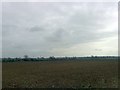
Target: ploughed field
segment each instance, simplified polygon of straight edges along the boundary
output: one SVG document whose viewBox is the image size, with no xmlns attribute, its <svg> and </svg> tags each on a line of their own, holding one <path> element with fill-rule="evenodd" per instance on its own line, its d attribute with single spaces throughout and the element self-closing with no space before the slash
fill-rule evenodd
<svg viewBox="0 0 120 90">
<path fill-rule="evenodd" d="M 2 64 L 2 68 L 3 72 L 2 73 L 3 75 L 2 80 L 2 84 L 3 88 L 117 88 L 118 86 L 118 62 L 113 60 L 109 61 L 72 61 L 74 60 L 68 61 L 64 61 L 64 60 L 62 61 L 44 61 L 34 62 L 30 61 L 26 62 L 25 61 L 17 62 L 6 62 Z"/>
</svg>

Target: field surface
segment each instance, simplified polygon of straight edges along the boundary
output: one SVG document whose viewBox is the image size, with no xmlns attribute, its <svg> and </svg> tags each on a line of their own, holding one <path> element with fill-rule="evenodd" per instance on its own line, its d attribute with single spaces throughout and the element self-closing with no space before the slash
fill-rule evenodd
<svg viewBox="0 0 120 90">
<path fill-rule="evenodd" d="M 2 68 L 3 70 L 2 74 L 3 74 L 2 80 L 3 88 L 117 88 L 118 86 L 118 65 L 117 61 L 47 61 L 31 62 L 27 62 L 21 61 L 23 62 L 7 62 L 2 64 Z"/>
</svg>

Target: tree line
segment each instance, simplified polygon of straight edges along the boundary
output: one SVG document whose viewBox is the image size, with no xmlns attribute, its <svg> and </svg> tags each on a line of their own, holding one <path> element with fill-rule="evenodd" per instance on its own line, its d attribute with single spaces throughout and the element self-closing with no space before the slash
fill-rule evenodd
<svg viewBox="0 0 120 90">
<path fill-rule="evenodd" d="M 117 60 L 118 60 L 118 56 L 96 56 L 82 57 L 57 57 L 51 56 L 47 58 L 43 57 L 39 57 L 33 58 L 27 56 L 29 55 L 24 55 L 24 57 L 22 58 L 16 58 L 18 57 L 14 58 L 9 58 L 11 57 L 6 58 L 2 58 L 2 62 L 12 62 L 25 61 L 56 61 L 60 60 L 58 61 L 67 60 L 114 60 L 112 59 Z"/>
</svg>

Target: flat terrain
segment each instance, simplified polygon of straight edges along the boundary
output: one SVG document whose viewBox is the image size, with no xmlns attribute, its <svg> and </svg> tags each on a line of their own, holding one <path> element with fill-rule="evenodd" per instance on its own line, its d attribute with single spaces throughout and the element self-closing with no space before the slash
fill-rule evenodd
<svg viewBox="0 0 120 90">
<path fill-rule="evenodd" d="M 117 88 L 118 86 L 118 62 L 116 61 L 47 61 L 31 62 L 27 62 L 21 61 L 23 62 L 7 62 L 2 64 L 3 66 L 3 78 L 2 84 L 3 82 L 3 88 Z"/>
<path fill-rule="evenodd" d="M 0 62 L 0 89 L 2 89 L 2 62 Z"/>
</svg>

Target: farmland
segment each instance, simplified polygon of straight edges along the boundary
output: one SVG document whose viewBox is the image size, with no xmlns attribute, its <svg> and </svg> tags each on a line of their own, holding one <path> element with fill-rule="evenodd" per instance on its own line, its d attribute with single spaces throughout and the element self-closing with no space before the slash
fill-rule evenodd
<svg viewBox="0 0 120 90">
<path fill-rule="evenodd" d="M 71 61 L 61 60 L 63 61 L 57 60 L 59 61 L 43 61 L 35 62 L 31 61 L 25 62 L 26 61 L 16 62 L 4 62 L 2 65 L 2 75 L 3 75 L 2 79 L 2 84 L 3 88 L 117 88 L 118 86 L 118 62 L 113 60 L 109 61 L 105 60 L 101 61 L 93 61 L 85 60 L 87 61 L 81 60 L 83 61 L 77 60 L 69 60 Z"/>
</svg>

